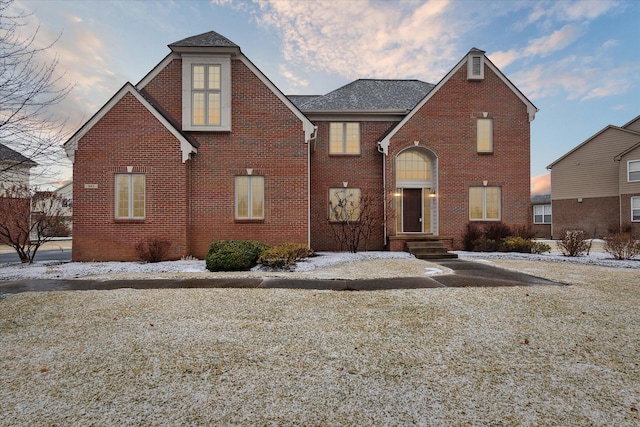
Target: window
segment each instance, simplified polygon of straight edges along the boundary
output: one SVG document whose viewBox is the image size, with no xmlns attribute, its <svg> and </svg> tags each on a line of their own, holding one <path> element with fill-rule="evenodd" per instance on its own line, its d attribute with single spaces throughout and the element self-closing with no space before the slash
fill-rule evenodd
<svg viewBox="0 0 640 427">
<path fill-rule="evenodd" d="M 235 180 L 236 190 L 235 217 L 238 219 L 264 219 L 264 176 L 237 176 Z"/>
<path fill-rule="evenodd" d="M 414 149 L 410 149 L 399 154 L 396 161 L 396 181 L 414 181 L 418 180 L 422 181 L 431 180 L 431 161 L 425 153 Z"/>
<path fill-rule="evenodd" d="M 330 123 L 329 148 L 329 154 L 358 155 L 360 154 L 360 124 L 356 122 L 346 122 L 344 123 Z"/>
<path fill-rule="evenodd" d="M 635 160 L 631 161 L 628 161 L 628 181 L 631 182 L 640 181 L 640 160 Z"/>
<path fill-rule="evenodd" d="M 190 55 L 183 55 L 182 63 L 183 83 L 183 130 L 222 131 L 229 131 L 231 127 L 231 82 L 230 75 L 231 71 L 230 58 L 221 56 L 210 56 L 206 57 Z"/>
<path fill-rule="evenodd" d="M 493 153 L 493 120 L 485 118 L 477 118 L 477 151 L 480 153 Z"/>
<path fill-rule="evenodd" d="M 484 63 L 482 55 L 470 55 L 467 62 L 468 68 L 468 80 L 480 80 L 484 79 Z"/>
<path fill-rule="evenodd" d="M 551 218 L 552 212 L 551 205 L 536 205 L 533 207 L 534 215 L 534 224 L 551 224 Z"/>
<path fill-rule="evenodd" d="M 631 197 L 631 217 L 633 222 L 640 222 L 640 197 Z"/>
<path fill-rule="evenodd" d="M 330 188 L 329 193 L 329 219 L 332 221 L 358 221 L 360 214 L 360 203 L 361 193 L 359 188 Z"/>
<path fill-rule="evenodd" d="M 501 202 L 501 191 L 500 187 L 471 187 L 469 195 L 469 208 L 470 220 L 500 220 Z"/>
<path fill-rule="evenodd" d="M 143 219 L 145 216 L 145 174 L 116 174 L 116 209 L 115 216 L 119 219 Z"/>
</svg>

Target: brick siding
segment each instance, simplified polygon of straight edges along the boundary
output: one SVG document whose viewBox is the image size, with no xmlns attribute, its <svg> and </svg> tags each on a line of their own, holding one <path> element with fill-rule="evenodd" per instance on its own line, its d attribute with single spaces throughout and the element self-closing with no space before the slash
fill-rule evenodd
<svg viewBox="0 0 640 427">
<path fill-rule="evenodd" d="M 553 237 L 557 239 L 560 235 L 560 232 L 565 229 L 583 229 L 589 238 L 601 238 L 605 236 L 611 226 L 615 226 L 619 224 L 620 212 L 620 203 L 618 197 L 603 197 L 601 198 L 582 198 L 581 202 L 576 199 L 552 200 L 552 213 L 553 211 L 552 227 Z M 630 206 L 628 211 L 630 217 Z"/>
</svg>

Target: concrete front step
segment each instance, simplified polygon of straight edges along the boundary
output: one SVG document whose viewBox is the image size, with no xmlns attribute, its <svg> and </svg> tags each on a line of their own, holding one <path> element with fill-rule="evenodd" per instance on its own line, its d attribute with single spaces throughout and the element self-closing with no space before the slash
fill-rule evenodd
<svg viewBox="0 0 640 427">
<path fill-rule="evenodd" d="M 419 254 L 413 254 L 417 259 L 426 260 L 448 259 L 457 259 L 458 255 L 454 253 L 444 252 L 445 253 L 441 253 Z"/>
<path fill-rule="evenodd" d="M 427 260 L 440 259 L 445 259 L 458 258 L 457 254 L 449 253 L 447 250 L 445 245 L 441 241 L 429 240 L 423 240 L 421 241 L 406 242 L 405 246 L 409 252 L 419 259 Z"/>
</svg>

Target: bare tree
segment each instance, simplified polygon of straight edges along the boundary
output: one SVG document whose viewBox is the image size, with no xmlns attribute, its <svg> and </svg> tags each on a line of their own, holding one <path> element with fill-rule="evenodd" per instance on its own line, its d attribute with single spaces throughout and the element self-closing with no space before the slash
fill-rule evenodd
<svg viewBox="0 0 640 427">
<path fill-rule="evenodd" d="M 335 239 L 341 250 L 346 250 L 355 254 L 359 249 L 367 250 L 371 238 L 376 228 L 382 224 L 382 218 L 375 208 L 377 206 L 376 199 L 370 195 L 363 195 L 353 192 L 340 190 L 335 193 L 333 198 L 334 203 L 330 204 L 330 225 Z"/>
<path fill-rule="evenodd" d="M 0 199 L 0 243 L 7 244 L 16 250 L 22 263 L 32 263 L 39 248 L 54 237 L 68 231 L 62 208 L 62 197 L 52 192 L 35 192 L 25 185 L 14 185 L 7 188 L 0 186 L 0 193 L 4 194 Z"/>
<path fill-rule="evenodd" d="M 48 61 L 43 58 L 44 54 L 58 41 L 59 37 L 41 47 L 35 42 L 40 28 L 25 36 L 19 31 L 27 27 L 28 13 L 14 11 L 14 0 L 0 0 L 0 143 L 4 144 L 39 164 L 43 172 L 60 160 L 61 145 L 68 135 L 65 130 L 67 120 L 56 118 L 55 108 L 71 91 L 72 85 L 63 83 L 64 75 L 57 75 L 58 58 Z M 19 162 L 0 164 L 0 174 L 21 166 Z"/>
</svg>

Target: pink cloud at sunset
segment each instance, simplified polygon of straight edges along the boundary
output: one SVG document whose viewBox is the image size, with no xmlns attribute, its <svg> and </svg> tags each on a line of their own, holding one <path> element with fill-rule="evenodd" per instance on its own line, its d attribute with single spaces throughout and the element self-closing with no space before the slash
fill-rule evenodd
<svg viewBox="0 0 640 427">
<path fill-rule="evenodd" d="M 531 177 L 531 195 L 543 195 L 550 194 L 551 192 L 550 173 L 545 173 L 547 174 L 543 174 Z"/>
</svg>

